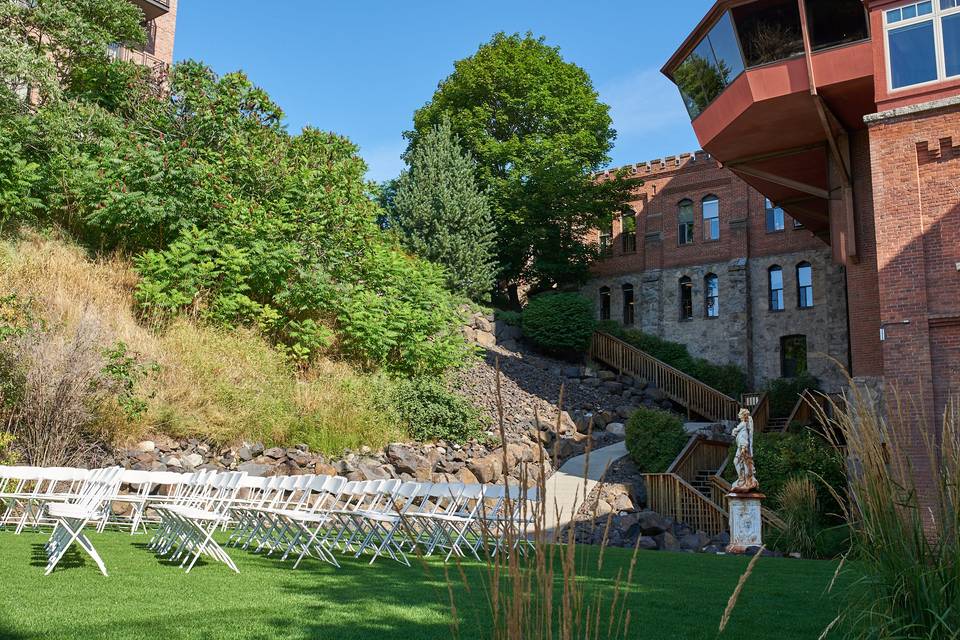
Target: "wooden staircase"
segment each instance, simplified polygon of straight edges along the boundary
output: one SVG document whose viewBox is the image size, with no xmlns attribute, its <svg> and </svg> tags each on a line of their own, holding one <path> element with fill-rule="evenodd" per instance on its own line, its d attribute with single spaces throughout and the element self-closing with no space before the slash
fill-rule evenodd
<svg viewBox="0 0 960 640">
<path fill-rule="evenodd" d="M 714 422 L 735 421 L 740 405 L 738 401 L 683 372 L 659 360 L 608 333 L 596 332 L 591 341 L 590 354 L 591 358 L 608 366 L 623 374 L 645 379 L 663 392 L 666 397 L 685 408 L 689 417 L 695 414 Z"/>
</svg>

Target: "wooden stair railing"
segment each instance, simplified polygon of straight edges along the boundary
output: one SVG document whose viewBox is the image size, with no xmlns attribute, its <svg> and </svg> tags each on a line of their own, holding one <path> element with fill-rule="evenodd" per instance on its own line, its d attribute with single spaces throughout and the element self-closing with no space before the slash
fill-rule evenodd
<svg viewBox="0 0 960 640">
<path fill-rule="evenodd" d="M 643 474 L 647 493 L 648 506 L 662 516 L 669 517 L 675 521 L 685 523 L 712 536 L 727 530 L 728 524 L 728 513 L 716 503 L 707 498 L 691 485 L 674 473 L 664 473 L 662 474 Z"/>
<path fill-rule="evenodd" d="M 710 439 L 698 434 L 691 437 L 686 446 L 668 468 L 666 473 L 674 473 L 687 482 L 692 484 L 700 472 L 705 471 L 716 473 L 726 461 L 729 455 L 730 443 L 723 441 Z"/>
<path fill-rule="evenodd" d="M 753 419 L 755 432 L 763 433 L 767 429 L 770 423 L 770 404 L 769 395 L 764 391 L 759 397 L 756 403 L 751 409 L 751 415 Z"/>
<path fill-rule="evenodd" d="M 603 363 L 622 373 L 643 378 L 657 387 L 671 400 L 685 407 L 689 418 L 691 414 L 697 414 L 711 421 L 735 421 L 739 408 L 739 402 L 685 373 L 659 360 L 623 341 L 607 333 L 595 332 L 591 342 L 590 355 L 593 359 Z"/>
</svg>

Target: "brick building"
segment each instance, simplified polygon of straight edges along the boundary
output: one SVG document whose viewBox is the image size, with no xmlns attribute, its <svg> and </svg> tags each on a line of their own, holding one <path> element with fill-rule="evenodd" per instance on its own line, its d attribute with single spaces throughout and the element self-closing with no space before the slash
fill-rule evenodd
<svg viewBox="0 0 960 640">
<path fill-rule="evenodd" d="M 691 353 L 720 364 L 733 363 L 745 370 L 756 389 L 770 379 L 792 374 L 804 366 L 830 389 L 840 389 L 849 359 L 846 304 L 845 269 L 832 261 L 829 248 L 801 224 L 702 151 L 635 165 L 630 172 L 643 180 L 627 214 L 616 218 L 611 227 L 593 235 L 607 254 L 593 266 L 593 277 L 581 291 L 594 300 L 599 319 L 610 319 L 660 337 L 687 344 Z"/>
<path fill-rule="evenodd" d="M 829 247 L 835 263 L 843 267 L 847 293 L 851 371 L 856 380 L 884 390 L 889 410 L 895 388 L 911 397 L 903 424 L 933 429 L 960 385 L 960 180 L 960 0 L 718 0 L 662 69 L 678 85 L 700 143 L 724 167 L 785 210 Z"/>
<path fill-rule="evenodd" d="M 141 48 L 134 49 L 123 46 L 115 46 L 111 51 L 113 55 L 120 59 L 132 61 L 154 67 L 158 71 L 166 71 L 172 63 L 175 37 L 177 9 L 177 0 L 131 0 L 129 1 L 141 9 L 144 15 L 143 25 L 147 36 L 145 45 Z"/>
</svg>

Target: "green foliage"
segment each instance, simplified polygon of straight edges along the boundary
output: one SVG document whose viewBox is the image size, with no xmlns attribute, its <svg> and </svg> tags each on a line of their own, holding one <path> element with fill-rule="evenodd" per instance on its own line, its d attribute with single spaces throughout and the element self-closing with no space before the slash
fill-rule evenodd
<svg viewBox="0 0 960 640">
<path fill-rule="evenodd" d="M 522 313 L 522 327 L 524 335 L 540 348 L 548 352 L 562 355 L 571 354 L 579 354 L 588 348 L 595 326 L 593 304 L 583 296 L 573 293 L 547 293 L 532 298 Z"/>
<path fill-rule="evenodd" d="M 451 289 L 474 300 L 489 300 L 495 277 L 494 252 L 495 232 L 488 201 L 476 185 L 473 161 L 464 152 L 447 118 L 424 134 L 417 145 L 406 157 L 409 167 L 397 181 L 395 194 L 392 198 L 394 222 L 406 247 L 415 254 L 441 265 L 448 270 L 447 283 Z"/>
<path fill-rule="evenodd" d="M 497 33 L 471 57 L 455 62 L 455 71 L 441 82 L 431 101 L 414 114 L 414 130 L 406 134 L 410 141 L 407 153 L 411 155 L 431 129 L 448 118 L 464 147 L 476 161 L 477 182 L 489 195 L 497 231 L 499 278 L 511 285 L 512 303 L 517 304 L 516 288 L 522 280 L 544 290 L 554 284 L 583 281 L 596 249 L 584 241 L 588 232 L 623 208 L 633 184 L 622 175 L 597 183 L 592 174 L 607 163 L 615 136 L 607 105 L 601 103 L 586 71 L 562 58 L 558 49 L 531 35 Z"/>
<path fill-rule="evenodd" d="M 5 431 L 0 431 L 0 465 L 13 465 L 16 461 L 16 455 L 13 449 L 14 441 L 13 435 Z M 3 486 L 0 482 L 0 490 L 3 490 Z"/>
<path fill-rule="evenodd" d="M 12 136 L 12 132 L 0 121 L 0 233 L 11 221 L 20 222 L 32 219 L 33 215 L 41 205 L 41 201 L 35 197 L 33 190 L 40 177 L 39 166 L 35 163 L 25 159 L 22 147 Z"/>
<path fill-rule="evenodd" d="M 796 476 L 787 480 L 776 497 L 780 507 L 778 514 L 787 524 L 779 539 L 780 544 L 790 551 L 796 551 L 807 557 L 815 555 L 817 548 L 815 543 L 821 528 L 821 515 L 816 486 L 811 478 L 804 476 Z"/>
<path fill-rule="evenodd" d="M 139 356 L 130 352 L 127 344 L 119 340 L 113 347 L 103 350 L 103 355 L 106 359 L 106 363 L 102 369 L 102 373 L 113 382 L 117 402 L 126 417 L 131 420 L 138 420 L 148 409 L 147 399 L 140 395 L 139 388 L 145 378 L 159 370 L 159 364 L 151 362 L 143 362 Z"/>
<path fill-rule="evenodd" d="M 839 452 L 821 437 L 809 430 L 799 434 L 770 432 L 754 434 L 754 461 L 760 478 L 762 491 L 769 496 L 767 506 L 777 511 L 781 506 L 780 496 L 790 479 L 807 477 L 817 482 L 820 510 L 828 517 L 839 513 L 839 507 L 827 485 L 840 495 L 845 489 L 845 471 L 843 459 Z M 728 471 L 734 465 L 728 464 Z"/>
<path fill-rule="evenodd" d="M 92 68 L 103 67 L 108 60 L 108 46 L 117 43 L 135 44 L 144 42 L 146 35 L 141 25 L 143 14 L 133 3 L 116 0 L 44 0 L 40 2 L 23 2 L 19 0 L 0 0 L 0 110 L 25 110 L 25 104 L 16 88 L 31 87 L 37 104 L 44 105 L 68 97 L 75 88 L 74 79 Z"/>
<path fill-rule="evenodd" d="M 641 408 L 631 415 L 626 425 L 626 446 L 630 456 L 641 471 L 645 473 L 664 473 L 691 437 L 684 430 L 682 419 L 672 413 L 660 410 Z"/>
<path fill-rule="evenodd" d="M 605 322 L 597 328 L 616 336 L 637 348 L 733 398 L 739 398 L 741 394 L 747 391 L 747 377 L 745 372 L 734 364 L 718 365 L 705 359 L 695 357 L 690 354 L 686 345 L 670 341 L 635 330 L 623 330 L 616 322 Z"/>
<path fill-rule="evenodd" d="M 70 87 L 62 99 L 43 104 L 34 114 L 0 116 L 0 125 L 18 133 L 16 144 L 0 145 L 0 166 L 36 167 L 40 174 L 18 182 L 10 202 L 26 193 L 44 203 L 42 220 L 63 226 L 94 251 L 118 249 L 132 256 L 140 277 L 135 296 L 142 315 L 166 321 L 183 312 L 218 326 L 252 326 L 279 345 L 282 353 L 302 366 L 333 349 L 367 367 L 398 373 L 437 373 L 460 363 L 471 352 L 459 333 L 458 299 L 446 291 L 443 271 L 430 263 L 408 257 L 376 225 L 383 212 L 373 200 L 356 146 L 343 137 L 309 128 L 292 137 L 282 126 L 283 111 L 240 72 L 219 77 L 198 62 L 181 63 L 171 72 L 168 98 L 158 95 L 143 75 L 101 58 L 72 72 Z M 20 164 L 3 161 L 5 148 Z"/>
<path fill-rule="evenodd" d="M 449 390 L 444 382 L 434 377 L 417 377 L 397 382 L 393 395 L 393 404 L 398 414 L 406 424 L 410 436 L 419 441 L 436 440 L 441 439 L 456 442 L 463 442 L 472 437 L 478 436 L 482 431 L 481 415 L 479 410 L 466 399 Z"/>
<path fill-rule="evenodd" d="M 780 378 L 769 381 L 766 388 L 769 398 L 771 417 L 778 418 L 787 418 L 795 407 L 802 393 L 807 390 L 820 390 L 819 381 L 808 373 L 794 378 Z"/>
<path fill-rule="evenodd" d="M 495 312 L 495 319 L 498 321 L 503 322 L 511 326 L 522 326 L 522 313 L 516 311 L 496 309 Z"/>
</svg>

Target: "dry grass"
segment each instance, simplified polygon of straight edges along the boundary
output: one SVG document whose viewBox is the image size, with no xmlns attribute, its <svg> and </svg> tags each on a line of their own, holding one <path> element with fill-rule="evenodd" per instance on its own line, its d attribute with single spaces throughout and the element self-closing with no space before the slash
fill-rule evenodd
<svg viewBox="0 0 960 640">
<path fill-rule="evenodd" d="M 877 400 L 854 386 L 845 406 L 833 406 L 834 419 L 829 421 L 847 447 L 849 484 L 847 500 L 841 500 L 851 531 L 856 571 L 863 577 L 858 584 L 861 597 L 853 601 L 847 611 L 845 621 L 855 638 L 960 639 L 960 403 L 955 399 L 947 408 L 937 429 L 928 429 L 939 421 L 911 415 L 913 398 L 899 398 L 894 389 L 887 414 L 877 409 Z M 821 410 L 821 420 L 829 420 Z"/>
<path fill-rule="evenodd" d="M 103 411 L 98 429 L 117 440 L 132 440 L 154 432 L 199 438 L 219 443 L 244 439 L 281 443 L 305 442 L 316 450 L 339 454 L 344 447 L 379 446 L 403 437 L 399 423 L 386 408 L 387 381 L 371 376 L 361 376 L 344 363 L 321 361 L 305 372 L 297 372 L 255 331 L 244 329 L 217 329 L 180 319 L 165 328 L 146 326 L 134 314 L 133 293 L 138 278 L 129 261 L 120 257 L 92 260 L 82 249 L 55 234 L 26 233 L 19 238 L 0 242 L 0 290 L 30 301 L 35 313 L 44 321 L 53 338 L 66 339 L 75 334 L 81 321 L 98 325 L 104 349 L 122 341 L 145 361 L 158 363 L 161 369 L 141 385 L 140 393 L 148 399 L 148 410 L 141 419 L 133 423 L 117 411 Z"/>
</svg>

